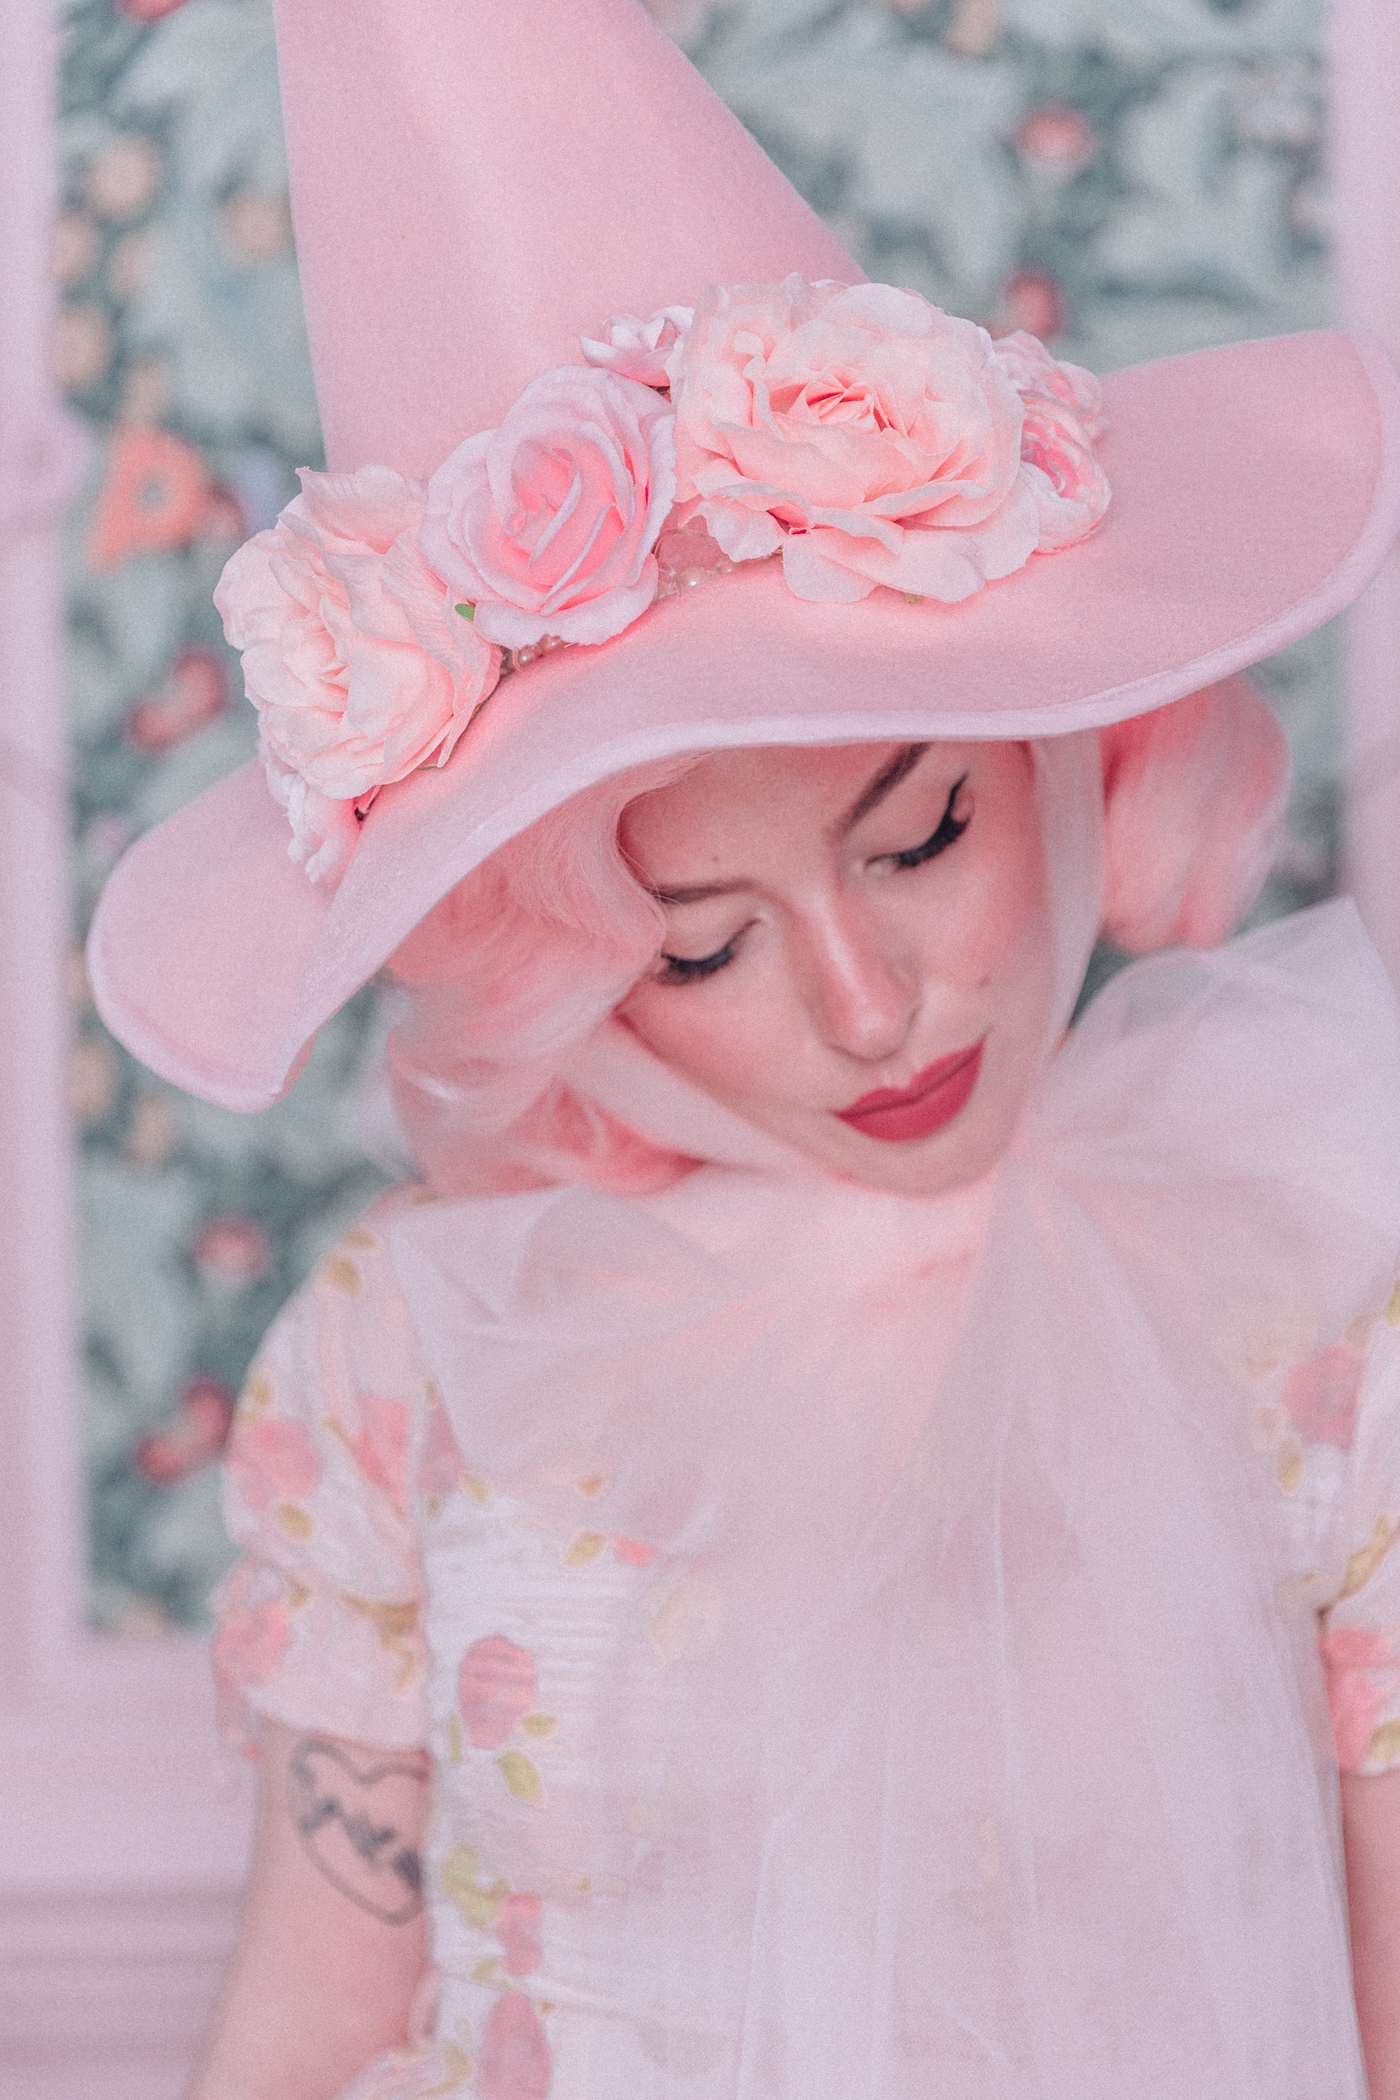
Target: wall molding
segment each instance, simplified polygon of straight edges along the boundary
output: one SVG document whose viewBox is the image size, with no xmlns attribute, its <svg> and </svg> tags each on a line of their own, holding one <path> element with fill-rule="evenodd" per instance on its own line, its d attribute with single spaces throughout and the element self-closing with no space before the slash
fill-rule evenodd
<svg viewBox="0 0 1400 2100">
<path fill-rule="evenodd" d="M 4 1774 L 5 1817 L 0 1821 L 0 2100 L 161 2100 L 178 2100 L 234 1937 L 249 1838 L 253 1772 L 218 1743 L 206 1649 L 197 1639 L 171 1638 L 138 1645 L 88 1637 L 75 1641 L 67 1657 L 73 1675 L 64 1690 L 46 1690 L 0 1718 L 0 1768 Z"/>
<path fill-rule="evenodd" d="M 104 1893 L 101 1897 L 70 1891 L 0 1899 L 0 2093 L 13 2100 L 151 2100 L 179 2100 L 215 1994 L 236 1922 L 236 1904 L 230 1896 L 155 1888 Z"/>
</svg>

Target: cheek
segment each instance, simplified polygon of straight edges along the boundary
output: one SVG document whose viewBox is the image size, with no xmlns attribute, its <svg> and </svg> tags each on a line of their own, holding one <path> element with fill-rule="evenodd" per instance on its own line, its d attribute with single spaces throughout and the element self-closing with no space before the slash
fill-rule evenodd
<svg viewBox="0 0 1400 2100">
<path fill-rule="evenodd" d="M 649 1048 L 683 1075 L 714 1090 L 729 1091 L 739 1076 L 761 1077 L 766 1062 L 774 1058 L 773 1028 L 749 1028 L 744 1006 L 706 994 L 702 986 L 693 997 L 686 987 L 670 987 L 648 982 L 636 987 L 617 1011 Z"/>
<path fill-rule="evenodd" d="M 980 852 L 966 860 L 958 872 L 957 897 L 948 897 L 941 911 L 927 918 L 929 976 L 961 991 L 985 991 L 1010 978 L 1022 981 L 1028 994 L 1049 961 L 1049 899 L 1038 838 L 1017 826 L 1008 825 L 979 841 Z"/>
</svg>

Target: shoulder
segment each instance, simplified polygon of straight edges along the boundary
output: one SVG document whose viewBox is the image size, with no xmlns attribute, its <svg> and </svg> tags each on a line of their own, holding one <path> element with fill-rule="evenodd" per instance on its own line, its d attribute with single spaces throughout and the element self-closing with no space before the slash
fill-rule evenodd
<svg viewBox="0 0 1400 2100">
<path fill-rule="evenodd" d="M 1255 1410 L 1262 1443 L 1271 1447 L 1273 1478 L 1294 1510 L 1312 1569 L 1307 1578 L 1309 1601 L 1324 1612 L 1350 1600 L 1372 1584 L 1400 1532 L 1400 1287 L 1388 1312 L 1357 1320 L 1337 1344 L 1288 1368 L 1275 1403 Z M 1399 1552 L 1386 1570 L 1387 1582 L 1400 1568 Z"/>
<path fill-rule="evenodd" d="M 396 1219 L 424 1203 L 425 1191 L 409 1185 L 383 1194 L 322 1258 L 266 1334 L 246 1378 L 226 1456 L 230 1493 L 237 1502 L 240 1488 L 256 1505 L 267 1488 L 258 1476 L 271 1469 L 282 1497 L 300 1502 L 291 1489 L 344 1471 L 347 1456 L 377 1485 L 394 1485 L 396 1502 L 404 1505 L 402 1473 L 431 1391 L 417 1332 L 394 1265 L 389 1239 Z"/>
</svg>

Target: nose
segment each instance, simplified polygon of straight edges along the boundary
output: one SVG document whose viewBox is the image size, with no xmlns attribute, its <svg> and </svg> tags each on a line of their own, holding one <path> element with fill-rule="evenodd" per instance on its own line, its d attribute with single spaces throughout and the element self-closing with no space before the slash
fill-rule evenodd
<svg viewBox="0 0 1400 2100">
<path fill-rule="evenodd" d="M 809 920 L 802 943 L 807 1007 L 814 1026 L 827 1045 L 863 1062 L 876 1063 L 897 1055 L 904 1045 L 920 1005 L 921 992 L 918 974 L 909 959 L 899 954 L 888 930 L 880 927 L 871 914 L 848 902 L 831 904 Z"/>
</svg>

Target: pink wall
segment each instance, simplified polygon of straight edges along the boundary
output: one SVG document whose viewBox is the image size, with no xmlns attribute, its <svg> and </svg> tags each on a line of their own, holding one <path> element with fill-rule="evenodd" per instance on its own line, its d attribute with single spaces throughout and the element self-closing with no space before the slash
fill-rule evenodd
<svg viewBox="0 0 1400 2100">
<path fill-rule="evenodd" d="M 0 12 L 0 656 L 0 1304 L 6 1316 L 0 1375 L 5 1457 L 0 1482 L 0 2100 L 175 2100 L 228 1943 L 246 1842 L 246 1795 L 219 1795 L 207 1668 L 198 1643 L 168 1642 L 145 1648 L 91 1640 L 81 1628 L 81 1520 L 71 1279 L 72 1223 L 70 1144 L 63 1094 L 67 1027 L 61 980 L 68 937 L 64 728 L 59 652 L 61 610 L 57 518 L 83 469 L 84 442 L 48 392 L 50 127 L 54 34 L 45 0 L 5 0 Z"/>
</svg>

